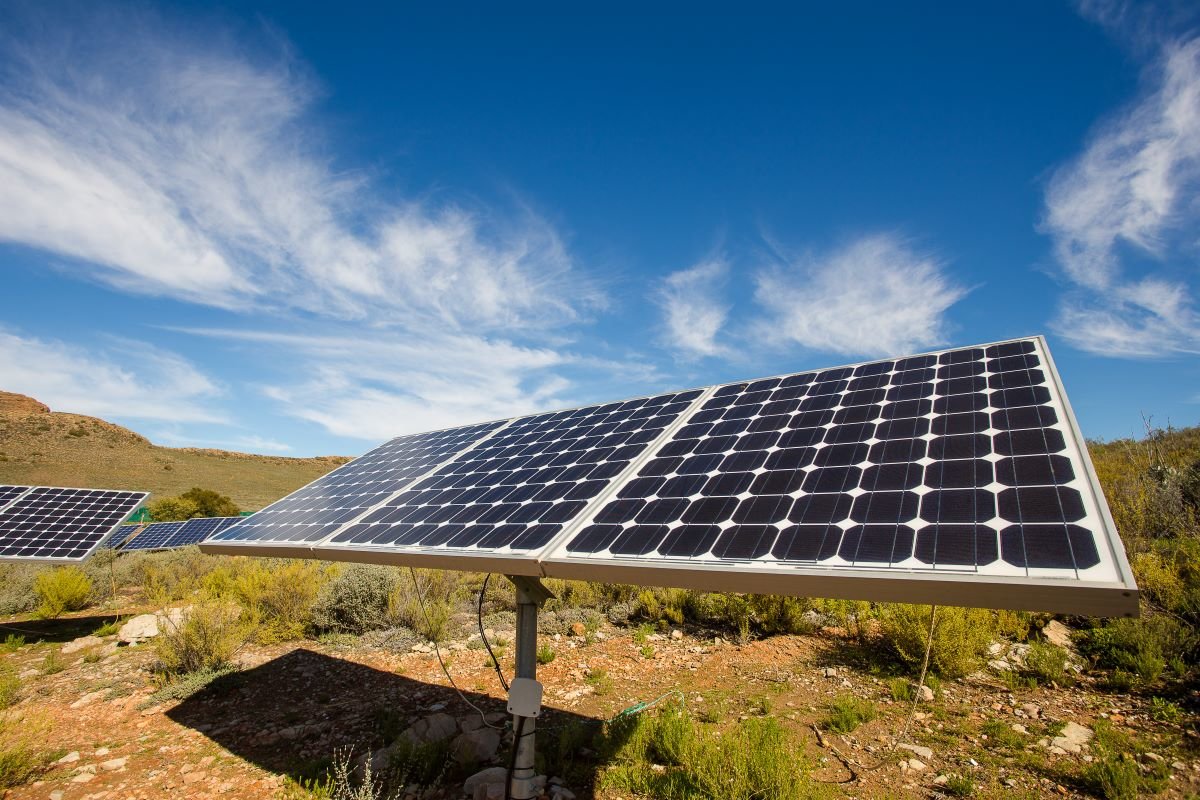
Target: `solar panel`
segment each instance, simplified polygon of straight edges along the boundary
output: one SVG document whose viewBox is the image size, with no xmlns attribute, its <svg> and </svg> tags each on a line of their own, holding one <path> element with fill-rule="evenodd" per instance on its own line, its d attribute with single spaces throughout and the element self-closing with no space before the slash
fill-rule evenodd
<svg viewBox="0 0 1200 800">
<path fill-rule="evenodd" d="M 168 541 L 184 527 L 186 521 L 152 523 L 147 526 L 122 548 L 122 552 L 159 550 L 169 548 Z"/>
<path fill-rule="evenodd" d="M 397 476 L 375 457 L 369 473 L 391 493 L 357 491 L 350 503 L 337 497 L 353 480 L 334 480 L 315 493 L 306 488 L 277 504 L 292 509 L 258 525 L 243 523 L 209 539 L 204 550 L 240 553 L 283 541 L 299 545 L 292 554 L 320 557 L 710 589 L 1115 614 L 1136 612 L 1136 588 L 1044 340 L 1038 337 L 755 380 L 424 435 L 462 443 L 443 463 Z M 384 446 L 397 456 L 422 437 L 403 437 Z M 341 468 L 353 475 L 361 459 Z"/>
<path fill-rule="evenodd" d="M 240 517 L 214 517 L 212 518 L 194 518 L 187 521 L 172 535 L 167 538 L 164 546 L 168 548 L 174 548 L 197 544 L 212 535 L 231 526 L 240 520 Z"/>
<path fill-rule="evenodd" d="M 14 501 L 30 489 L 32 487 L 26 486 L 0 485 L 0 511 Z"/>
<path fill-rule="evenodd" d="M 103 548 L 112 549 L 118 549 L 124 544 L 137 532 L 144 526 L 140 523 L 121 525 L 114 535 L 104 542 Z"/>
<path fill-rule="evenodd" d="M 7 487 L 0 487 L 0 560 L 45 561 L 78 561 L 87 557 L 145 500 L 146 493 L 115 490 L 51 487 Z"/>
</svg>

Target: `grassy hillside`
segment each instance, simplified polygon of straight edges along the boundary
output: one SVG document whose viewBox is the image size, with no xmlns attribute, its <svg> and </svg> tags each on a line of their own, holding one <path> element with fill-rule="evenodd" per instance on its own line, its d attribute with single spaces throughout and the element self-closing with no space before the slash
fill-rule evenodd
<svg viewBox="0 0 1200 800">
<path fill-rule="evenodd" d="M 257 510 L 347 461 L 345 457 L 291 458 L 245 454 L 218 450 L 161 447 L 125 428 L 92 417 L 53 412 L 36 400 L 0 391 L 0 483 L 77 486 L 151 491 L 155 498 L 176 495 L 197 485 L 229 496 L 244 509 Z"/>
</svg>

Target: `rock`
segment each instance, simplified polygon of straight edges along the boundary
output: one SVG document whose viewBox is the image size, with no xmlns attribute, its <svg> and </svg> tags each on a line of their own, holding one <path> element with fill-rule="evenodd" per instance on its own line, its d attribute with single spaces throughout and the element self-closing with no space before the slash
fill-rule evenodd
<svg viewBox="0 0 1200 800">
<path fill-rule="evenodd" d="M 916 688 L 916 694 L 920 701 L 925 702 L 932 702 L 935 697 L 933 690 L 929 686 L 923 685 Z"/>
<path fill-rule="evenodd" d="M 1026 715 L 1033 719 L 1037 719 L 1040 717 L 1041 711 L 1040 707 L 1032 703 L 1025 703 L 1020 706 L 1021 710 L 1025 712 Z"/>
<path fill-rule="evenodd" d="M 98 637 L 89 635 L 82 637 L 76 639 L 63 645 L 60 652 L 65 655 L 88 649 L 103 644 L 103 640 Z"/>
<path fill-rule="evenodd" d="M 1067 752 L 1078 753 L 1082 752 L 1082 748 L 1094 737 L 1093 731 L 1072 721 L 1066 724 L 1060 734 L 1051 740 L 1052 748 L 1057 747 Z"/>
<path fill-rule="evenodd" d="M 1172 770 L 1179 771 L 1186 769 L 1186 764 L 1180 761 L 1173 761 L 1170 766 Z"/>
<path fill-rule="evenodd" d="M 559 798 L 562 800 L 575 800 L 576 796 L 572 791 L 564 787 L 556 785 L 551 788 L 551 796 L 554 798 Z"/>
<path fill-rule="evenodd" d="M 117 635 L 119 643 L 136 644 L 155 637 L 159 634 L 158 617 L 154 614 L 142 614 L 132 618 L 121 627 Z"/>
<path fill-rule="evenodd" d="M 107 755 L 110 753 L 110 749 L 106 747 L 101 747 L 94 751 L 94 755 L 98 757 L 102 757 Z"/>
<path fill-rule="evenodd" d="M 673 629 L 670 634 L 670 638 L 673 640 L 678 641 L 683 639 L 683 632 L 678 629 Z"/>
<path fill-rule="evenodd" d="M 470 797 L 476 796 L 476 788 L 491 785 L 499 785 L 502 790 L 507 776 L 507 770 L 503 767 L 490 767 L 476 773 L 465 780 L 463 785 L 464 793 Z"/>
<path fill-rule="evenodd" d="M 931 782 L 935 785 L 939 785 L 939 786 L 947 784 L 949 780 L 949 776 L 945 775 L 939 775 Z"/>
<path fill-rule="evenodd" d="M 85 706 L 104 698 L 108 694 L 107 690 L 100 690 L 102 691 L 91 692 L 84 695 L 69 705 L 70 709 L 77 709 Z"/>
<path fill-rule="evenodd" d="M 481 728 L 461 734 L 454 739 L 451 745 L 451 751 L 455 760 L 460 764 L 475 764 L 484 763 L 490 760 L 496 755 L 501 739 L 499 731 L 491 728 Z"/>
<path fill-rule="evenodd" d="M 581 622 L 576 622 L 571 624 L 569 629 L 572 636 L 581 637 L 586 636 L 586 626 Z"/>
<path fill-rule="evenodd" d="M 1075 649 L 1074 643 L 1071 637 L 1069 628 L 1061 622 L 1057 620 L 1051 620 L 1042 630 L 1042 634 L 1047 641 L 1057 646 L 1073 652 Z"/>
<path fill-rule="evenodd" d="M 457 721 L 452 716 L 439 712 L 423 718 L 412 725 L 400 734 L 400 737 L 406 739 L 413 744 L 421 744 L 442 741 L 455 735 L 458 731 Z"/>
<path fill-rule="evenodd" d="M 914 759 L 909 759 L 907 763 L 910 770 L 917 772 L 923 771 L 927 769 L 927 765 L 918 759 L 912 758 Z"/>
<path fill-rule="evenodd" d="M 933 757 L 933 751 L 927 747 L 911 744 L 898 744 L 898 749 L 906 750 L 926 760 L 931 760 Z"/>
<path fill-rule="evenodd" d="M 988 667 L 997 672 L 1006 672 L 1011 670 L 1011 666 L 1008 661 L 1001 659 L 996 659 L 988 661 Z"/>
<path fill-rule="evenodd" d="M 185 785 L 190 785 L 198 783 L 206 779 L 208 775 L 203 771 L 193 771 L 186 773 L 183 777 L 183 781 Z"/>
<path fill-rule="evenodd" d="M 1149 761 L 1155 763 L 1160 763 L 1164 761 L 1164 758 L 1160 755 L 1153 752 L 1148 751 L 1143 754 L 1144 760 Z"/>
<path fill-rule="evenodd" d="M 998 657 L 1003 653 L 1005 646 L 1002 642 L 994 641 L 987 647 L 987 655 L 994 657 Z"/>
<path fill-rule="evenodd" d="M 823 674 L 825 678 L 833 678 L 837 676 L 837 672 L 836 668 L 832 667 L 828 667 L 824 669 Z"/>
<path fill-rule="evenodd" d="M 57 762 L 59 764 L 65 764 L 77 762 L 80 760 L 80 753 L 77 751 L 72 751 L 60 758 Z"/>
<path fill-rule="evenodd" d="M 1028 730 L 1025 726 L 1020 724 L 1015 723 L 1010 726 L 1012 730 L 1016 732 L 1024 735 L 1028 735 Z"/>
<path fill-rule="evenodd" d="M 64 792 L 61 790 L 53 790 L 49 796 L 49 800 L 63 800 L 64 796 Z"/>
<path fill-rule="evenodd" d="M 99 765 L 101 770 L 108 771 L 115 771 L 125 768 L 127 761 L 127 757 L 120 757 L 103 762 Z"/>
</svg>

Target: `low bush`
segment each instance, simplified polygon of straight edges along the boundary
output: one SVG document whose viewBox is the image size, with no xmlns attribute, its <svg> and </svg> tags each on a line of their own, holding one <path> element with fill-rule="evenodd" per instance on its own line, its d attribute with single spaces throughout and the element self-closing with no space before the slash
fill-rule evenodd
<svg viewBox="0 0 1200 800">
<path fill-rule="evenodd" d="M 15 704 L 18 700 L 21 686 L 20 678 L 15 669 L 5 662 L 0 662 L 0 712 Z"/>
<path fill-rule="evenodd" d="M 160 620 L 160 632 L 154 641 L 157 658 L 156 671 L 168 679 L 204 670 L 214 671 L 229 668 L 233 657 L 246 641 L 248 632 L 241 619 L 241 609 L 235 604 L 217 601 L 208 601 L 195 604 L 178 625 L 168 620 Z"/>
<path fill-rule="evenodd" d="M 850 695 L 844 695 L 835 699 L 829 706 L 828 712 L 821 724 L 824 729 L 839 733 L 850 733 L 866 722 L 872 721 L 878 715 L 875 706 L 869 701 L 856 698 Z"/>
<path fill-rule="evenodd" d="M 37 576 L 34 588 L 37 598 L 36 615 L 46 618 L 55 618 L 67 612 L 79 610 L 87 606 L 92 595 L 92 583 L 85 573 L 77 566 L 66 566 L 44 571 Z"/>
<path fill-rule="evenodd" d="M 930 669 L 945 678 L 958 678 L 971 673 L 982 663 L 988 647 L 996 635 L 997 622 L 995 612 L 979 609 L 969 609 L 954 607 L 939 607 L 935 616 L 930 657 Z M 888 604 L 879 607 L 879 630 L 884 643 L 903 663 L 915 668 L 921 665 L 929 639 L 930 607 L 904 604 Z"/>
<path fill-rule="evenodd" d="M 302 638 L 313 625 L 314 605 L 331 569 L 319 563 L 296 560 L 270 559 L 240 559 L 218 568 L 203 579 L 204 594 L 212 598 L 236 601 L 244 610 L 243 619 L 253 631 L 253 639 L 263 644 Z"/>
<path fill-rule="evenodd" d="M 24 613 L 34 610 L 38 602 L 35 590 L 35 585 L 38 575 L 45 570 L 44 566 L 16 563 L 0 564 L 0 617 Z"/>
<path fill-rule="evenodd" d="M 392 594 L 398 582 L 397 570 L 383 566 L 352 564 L 342 569 L 320 589 L 312 613 L 313 624 L 318 630 L 338 633 L 361 634 L 367 631 L 384 628 L 389 625 L 388 613 Z"/>
<path fill-rule="evenodd" d="M 1061 687 L 1069 686 L 1074 684 L 1076 678 L 1067 670 L 1069 655 L 1064 649 L 1048 642 L 1037 641 L 1032 643 L 1025 657 L 1025 667 L 1027 672 L 1038 681 L 1046 683 L 1053 683 Z"/>
<path fill-rule="evenodd" d="M 1142 684 L 1152 684 L 1159 679 L 1169 659 L 1183 660 L 1184 654 L 1190 654 L 1196 645 L 1196 632 L 1176 619 L 1167 615 L 1150 613 L 1139 619 L 1119 619 L 1105 622 L 1083 632 L 1079 639 L 1079 647 L 1082 653 L 1092 659 L 1098 666 L 1126 673 Z"/>
<path fill-rule="evenodd" d="M 609 723 L 601 737 L 600 750 L 612 765 L 600 774 L 599 782 L 602 787 L 665 800 L 692 800 L 696 798 L 721 798 L 725 800 L 800 800 L 816 794 L 790 737 L 775 719 L 752 717 L 721 733 L 696 725 L 681 706 L 669 706 L 658 712 L 623 717 Z"/>
</svg>

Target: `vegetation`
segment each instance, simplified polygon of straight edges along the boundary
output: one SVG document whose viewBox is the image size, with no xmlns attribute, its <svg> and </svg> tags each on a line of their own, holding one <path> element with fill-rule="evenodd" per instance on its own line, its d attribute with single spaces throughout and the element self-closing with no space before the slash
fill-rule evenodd
<svg viewBox="0 0 1200 800">
<path fill-rule="evenodd" d="M 194 487 L 178 496 L 166 497 L 150 503 L 147 507 L 152 518 L 157 522 L 185 520 L 198 517 L 227 517 L 240 515 L 241 510 L 232 499 L 213 490 Z"/>
<path fill-rule="evenodd" d="M 778 722 L 771 718 L 750 718 L 720 733 L 696 724 L 680 704 L 664 706 L 660 711 L 622 717 L 609 723 L 600 738 L 599 749 L 610 766 L 601 773 L 598 783 L 605 788 L 627 791 L 637 796 L 677 800 L 712 797 L 733 800 L 756 800 L 769 797 L 778 800 L 799 800 L 817 797 L 816 786 L 807 778 L 806 767 L 797 756 L 796 745 Z"/>
<path fill-rule="evenodd" d="M 208 601 L 195 604 L 179 623 L 174 623 L 169 619 L 160 619 L 159 634 L 154 640 L 157 659 L 156 672 L 168 679 L 201 671 L 228 670 L 236 652 L 246 641 L 247 631 L 241 620 L 241 610 L 234 604 L 215 601 Z"/>
<path fill-rule="evenodd" d="M 79 610 L 86 607 L 92 594 L 92 582 L 80 568 L 75 566 L 57 567 L 37 575 L 34 588 L 38 603 L 36 612 L 41 618 L 56 618 L 66 612 Z"/>
<path fill-rule="evenodd" d="M 0 662 L 0 712 L 15 704 L 19 697 L 21 682 L 16 670 L 6 662 Z"/>
<path fill-rule="evenodd" d="M 852 732 L 864 723 L 872 721 L 877 715 L 876 707 L 870 701 L 864 700 L 848 695 L 844 695 L 835 699 L 829 706 L 827 715 L 822 722 L 822 727 L 833 732 L 846 734 Z"/>
</svg>

